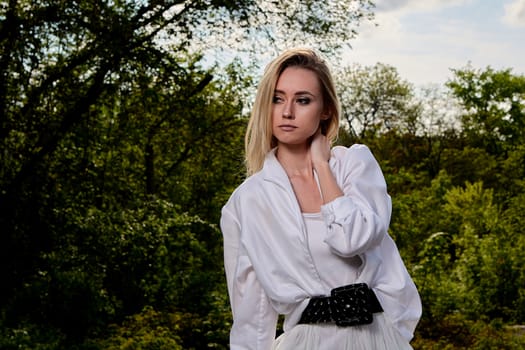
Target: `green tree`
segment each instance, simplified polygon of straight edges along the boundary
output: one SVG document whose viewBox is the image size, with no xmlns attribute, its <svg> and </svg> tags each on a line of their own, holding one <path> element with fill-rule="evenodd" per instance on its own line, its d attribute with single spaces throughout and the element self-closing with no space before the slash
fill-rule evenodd
<svg viewBox="0 0 525 350">
<path fill-rule="evenodd" d="M 447 84 L 464 109 L 464 113 L 462 118 L 463 130 L 477 147 L 482 147 L 492 154 L 498 154 L 523 143 L 525 126 L 525 76 L 513 74 L 510 69 L 506 69 L 498 71 L 488 67 L 483 70 L 477 69 L 468 66 L 462 69 L 453 70 L 454 76 Z"/>
<path fill-rule="evenodd" d="M 344 119 L 351 135 L 356 138 L 362 139 L 368 136 L 374 136 L 380 131 L 399 129 L 415 131 L 414 120 L 418 112 L 418 106 L 414 102 L 414 97 L 411 85 L 400 78 L 395 68 L 378 62 L 375 66 L 365 67 L 357 64 L 342 68 L 341 72 L 336 74 Z"/>
<path fill-rule="evenodd" d="M 232 34 L 261 41 L 284 32 L 297 39 L 307 36 L 326 44 L 325 49 L 338 47 L 355 35 L 355 25 L 372 15 L 369 1 L 263 3 L 252 1 L 128 1 L 106 2 L 91 0 L 67 1 L 9 1 L 0 5 L 0 227 L 0 269 L 5 281 L 0 293 L 1 348 L 101 348 L 105 338 L 117 340 L 134 330 L 144 344 L 190 348 L 225 347 L 229 317 L 222 270 L 221 240 L 217 227 L 220 205 L 244 175 L 241 156 L 246 90 L 252 86 L 239 66 L 226 67 L 224 71 L 198 53 L 202 50 L 220 49 L 226 42 L 240 38 Z M 265 49 L 245 40 L 235 50 Z M 157 324 L 151 315 L 159 313 L 164 319 Z M 166 337 L 150 344 L 147 337 Z M 212 40 L 220 34 L 224 41 Z"/>
</svg>

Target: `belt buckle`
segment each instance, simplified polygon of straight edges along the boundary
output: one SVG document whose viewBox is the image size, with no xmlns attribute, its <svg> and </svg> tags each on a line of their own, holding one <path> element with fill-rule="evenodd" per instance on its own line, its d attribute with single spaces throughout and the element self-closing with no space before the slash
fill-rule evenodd
<svg viewBox="0 0 525 350">
<path fill-rule="evenodd" d="M 338 326 L 344 327 L 368 324 L 373 323 L 373 314 L 371 311 L 369 300 L 369 289 L 366 283 L 359 283 L 336 288 L 331 291 L 332 301 L 331 306 L 332 312 L 332 316 Z"/>
</svg>

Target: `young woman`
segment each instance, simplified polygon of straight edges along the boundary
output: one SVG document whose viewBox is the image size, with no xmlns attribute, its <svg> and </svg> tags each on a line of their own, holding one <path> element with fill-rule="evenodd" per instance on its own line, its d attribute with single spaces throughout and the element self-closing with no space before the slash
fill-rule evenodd
<svg viewBox="0 0 525 350">
<path fill-rule="evenodd" d="M 231 349 L 367 349 L 411 349 L 409 343 L 421 314 L 420 298 L 393 241 L 387 232 L 391 213 L 391 202 L 381 169 L 368 148 L 362 145 L 330 147 L 338 131 L 340 110 L 332 78 L 327 65 L 315 52 L 305 49 L 294 49 L 285 52 L 268 65 L 258 89 L 246 136 L 246 163 L 249 176 L 234 192 L 222 210 L 221 227 L 224 238 L 225 268 L 233 318 L 230 340 Z M 278 314 L 284 315 L 284 333 L 275 340 Z"/>
</svg>

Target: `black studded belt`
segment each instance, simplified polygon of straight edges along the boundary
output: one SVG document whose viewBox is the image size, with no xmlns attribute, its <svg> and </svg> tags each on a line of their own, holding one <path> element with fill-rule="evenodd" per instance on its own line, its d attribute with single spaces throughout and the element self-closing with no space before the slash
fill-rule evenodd
<svg viewBox="0 0 525 350">
<path fill-rule="evenodd" d="M 358 283 L 336 288 L 331 290 L 331 295 L 311 298 L 299 321 L 300 324 L 323 323 L 334 323 L 339 326 L 343 327 L 367 324 L 373 323 L 373 313 L 384 312 L 374 292 L 370 289 L 366 283 Z"/>
</svg>

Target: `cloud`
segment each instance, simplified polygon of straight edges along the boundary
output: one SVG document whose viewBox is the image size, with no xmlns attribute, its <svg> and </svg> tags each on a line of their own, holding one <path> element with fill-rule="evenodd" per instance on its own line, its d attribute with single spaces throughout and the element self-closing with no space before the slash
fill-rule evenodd
<svg viewBox="0 0 525 350">
<path fill-rule="evenodd" d="M 375 0 L 376 10 L 377 13 L 386 12 L 401 12 L 424 11 L 428 11 L 438 9 L 444 7 L 462 5 L 466 3 L 473 1 L 471 0 L 428 0 L 424 1 L 416 0 Z"/>
<path fill-rule="evenodd" d="M 355 63 L 371 66 L 378 62 L 394 66 L 403 78 L 418 86 L 430 83 L 443 83 L 452 76 L 451 69 L 460 69 L 471 63 L 473 67 L 482 68 L 489 66 L 495 69 L 504 69 L 511 68 L 516 73 L 521 74 L 525 73 L 525 46 L 521 45 L 524 33 L 522 28 L 504 27 L 499 19 L 503 14 L 503 3 L 481 0 L 428 0 L 424 1 L 408 0 L 376 0 L 377 6 L 375 22 L 379 25 L 365 24 L 360 29 L 358 37 L 351 42 L 352 50 L 347 51 L 339 64 L 345 65 Z M 513 2 L 512 6 L 517 6 L 518 0 L 507 0 L 505 3 Z M 517 15 L 520 11 L 512 10 L 513 15 Z M 525 0 L 519 0 L 522 5 Z"/>
<path fill-rule="evenodd" d="M 516 27 L 525 27 L 525 0 L 515 0 L 508 4 L 504 5 L 505 13 L 503 18 L 504 22 L 511 26 Z"/>
<path fill-rule="evenodd" d="M 372 32 L 364 33 L 356 39 L 353 45 L 354 49 L 345 57 L 347 62 L 355 62 L 367 65 L 372 65 L 378 62 L 386 63 L 395 67 L 403 78 L 418 85 L 433 82 L 443 83 L 450 75 L 450 68 L 463 66 L 469 61 L 465 57 L 470 57 L 474 52 L 478 52 L 478 47 L 469 47 L 464 43 L 481 43 L 479 39 L 473 36 L 477 32 L 466 29 L 463 24 L 451 22 L 444 23 L 432 30 L 424 31 L 413 31 L 403 26 L 399 19 L 391 16 L 381 16 L 380 26 Z"/>
</svg>

